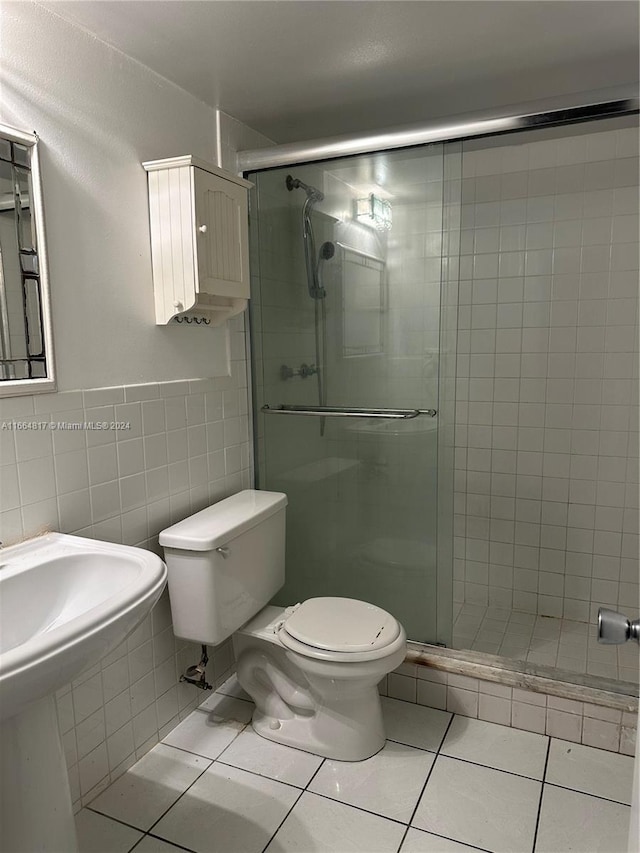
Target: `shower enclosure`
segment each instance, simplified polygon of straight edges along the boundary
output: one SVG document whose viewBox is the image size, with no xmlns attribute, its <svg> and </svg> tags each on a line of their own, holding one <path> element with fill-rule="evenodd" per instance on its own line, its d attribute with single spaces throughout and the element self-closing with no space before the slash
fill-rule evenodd
<svg viewBox="0 0 640 853">
<path fill-rule="evenodd" d="M 634 619 L 638 596 L 637 245 L 637 102 L 627 101 L 526 120 L 509 118 L 451 129 L 450 141 L 426 143 L 434 134 L 387 134 L 379 144 L 390 149 L 330 158 L 331 144 L 302 147 L 297 159 L 285 148 L 249 153 L 245 162 L 273 166 L 245 172 L 254 185 L 251 214 L 252 289 L 251 316 L 257 484 L 288 493 L 287 581 L 276 602 L 284 605 L 318 595 L 352 596 L 383 606 L 403 623 L 411 640 L 500 655 L 559 670 L 568 678 L 600 677 L 617 683 L 637 681 L 636 649 L 597 646 L 594 628 L 598 606 L 624 609 Z M 356 142 L 333 144 L 336 153 L 358 151 Z"/>
<path fill-rule="evenodd" d="M 438 478 L 438 427 L 442 422 L 439 362 L 444 245 L 443 217 L 448 215 L 445 194 L 445 169 L 459 169 L 459 152 L 445 156 L 442 144 L 415 151 L 400 151 L 251 174 L 255 187 L 252 214 L 253 309 L 252 314 L 258 477 L 260 486 L 288 493 L 287 582 L 278 599 L 288 603 L 321 594 L 363 598 L 395 613 L 413 639 L 450 644 L 452 628 L 452 563 L 444 555 L 437 570 L 438 489 L 444 489 Z M 452 468 L 448 484 L 449 520 L 452 524 Z"/>
</svg>

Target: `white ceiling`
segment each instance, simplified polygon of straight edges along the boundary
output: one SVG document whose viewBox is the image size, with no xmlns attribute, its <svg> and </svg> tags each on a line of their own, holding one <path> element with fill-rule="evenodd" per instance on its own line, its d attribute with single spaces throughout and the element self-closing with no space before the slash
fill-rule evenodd
<svg viewBox="0 0 640 853">
<path fill-rule="evenodd" d="M 613 0 L 542 0 L 515 2 L 476 0 L 358 0 L 309 0 L 217 0 L 169 2 L 154 0 L 59 2 L 44 4 L 213 106 L 221 109 L 280 143 L 415 123 L 437 117 L 633 83 L 638 77 L 638 3 Z"/>
</svg>

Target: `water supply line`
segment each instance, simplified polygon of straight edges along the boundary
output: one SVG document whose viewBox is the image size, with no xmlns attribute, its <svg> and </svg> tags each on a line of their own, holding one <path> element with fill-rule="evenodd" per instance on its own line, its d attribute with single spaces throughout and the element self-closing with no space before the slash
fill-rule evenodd
<svg viewBox="0 0 640 853">
<path fill-rule="evenodd" d="M 196 665 L 188 667 L 185 673 L 181 675 L 179 681 L 191 684 L 203 690 L 212 690 L 213 686 L 206 681 L 206 666 L 209 660 L 207 650 L 207 646 L 203 644 L 201 647 L 202 650 L 200 662 Z"/>
</svg>

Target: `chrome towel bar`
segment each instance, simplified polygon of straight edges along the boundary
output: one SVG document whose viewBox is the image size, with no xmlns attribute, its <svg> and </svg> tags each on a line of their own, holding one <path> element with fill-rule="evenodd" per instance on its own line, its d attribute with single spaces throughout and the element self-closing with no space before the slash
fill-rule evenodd
<svg viewBox="0 0 640 853">
<path fill-rule="evenodd" d="M 370 409 L 346 407 L 282 405 L 272 407 L 268 405 L 263 405 L 260 411 L 266 414 L 280 414 L 325 417 L 377 418 L 386 419 L 411 419 L 423 414 L 433 417 L 437 416 L 437 409 L 397 409 L 375 408 Z"/>
</svg>

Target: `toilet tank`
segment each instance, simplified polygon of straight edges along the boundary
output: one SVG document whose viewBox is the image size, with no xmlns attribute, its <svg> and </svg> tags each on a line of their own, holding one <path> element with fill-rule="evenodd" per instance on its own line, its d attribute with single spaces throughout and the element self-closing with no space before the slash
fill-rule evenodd
<svg viewBox="0 0 640 853">
<path fill-rule="evenodd" d="M 282 493 L 253 490 L 245 490 L 219 502 L 160 532 L 159 541 L 164 548 L 174 632 L 178 637 L 208 645 L 216 645 L 222 642 L 261 610 L 285 582 L 285 511 L 288 497 Z"/>
</svg>

